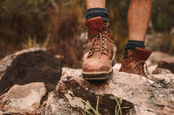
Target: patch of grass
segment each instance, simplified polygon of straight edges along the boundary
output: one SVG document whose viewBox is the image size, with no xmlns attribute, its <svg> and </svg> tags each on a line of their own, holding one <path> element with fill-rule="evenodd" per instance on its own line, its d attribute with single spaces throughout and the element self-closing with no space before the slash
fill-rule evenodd
<svg viewBox="0 0 174 115">
<path fill-rule="evenodd" d="M 44 41 L 39 43 L 37 40 L 36 36 L 35 35 L 33 40 L 29 35 L 27 40 L 26 38 L 24 41 L 24 42 L 21 43 L 22 47 L 28 49 L 26 48 L 37 47 L 48 47 L 49 45 L 50 39 L 50 35 L 48 34 Z"/>
<path fill-rule="evenodd" d="M 29 35 L 28 39 L 25 39 L 23 43 L 22 42 L 22 47 L 25 48 L 38 47 L 39 47 L 38 43 L 36 41 L 36 35 L 33 40 Z"/>
<path fill-rule="evenodd" d="M 81 111 L 83 115 L 100 115 L 99 111 L 98 110 L 99 100 L 99 96 L 97 96 L 97 100 L 96 109 L 94 109 L 91 105 L 81 98 L 79 98 L 82 102 L 86 104 L 93 112 L 92 114 L 89 110 L 83 109 L 79 111 Z M 87 114 L 85 114 L 86 111 Z M 83 110 L 83 111 L 82 112 L 82 110 Z"/>
<path fill-rule="evenodd" d="M 92 114 L 89 110 L 88 110 L 76 107 L 81 111 L 81 113 L 84 115 L 101 115 L 98 110 L 99 104 L 99 96 L 97 96 L 97 99 L 96 108 L 93 108 L 91 105 L 81 98 L 79 98 L 82 102 L 88 106 L 93 112 Z M 122 110 L 124 109 L 128 109 L 133 107 L 131 106 L 121 107 L 122 101 L 122 99 L 119 100 L 119 102 L 117 98 L 115 98 L 116 103 L 115 110 L 115 115 L 122 115 Z M 111 115 L 109 113 L 108 111 L 108 115 Z"/>
</svg>

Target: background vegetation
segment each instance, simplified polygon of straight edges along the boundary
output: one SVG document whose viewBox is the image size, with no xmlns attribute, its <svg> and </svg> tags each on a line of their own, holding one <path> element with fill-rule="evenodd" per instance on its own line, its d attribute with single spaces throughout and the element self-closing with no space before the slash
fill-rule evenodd
<svg viewBox="0 0 174 115">
<path fill-rule="evenodd" d="M 81 59 L 84 53 L 85 45 L 88 42 L 84 40 L 78 41 L 81 33 L 85 32 L 85 24 L 84 26 L 86 9 L 85 6 L 85 0 L 0 0 L 0 58 L 2 58 L 9 54 L 15 52 L 24 48 L 37 47 L 46 47 L 51 54 L 59 54 L 63 56 L 62 62 L 67 66 L 74 67 L 76 68 L 81 67 Z M 152 50 L 158 50 L 166 52 L 170 54 L 174 54 L 174 50 L 173 46 L 174 42 L 174 38 L 172 34 L 169 33 L 174 26 L 174 0 L 153 0 L 153 5 L 151 19 L 149 28 L 147 33 L 151 34 L 162 33 L 163 37 L 158 43 Z M 127 12 L 130 0 L 107 0 L 107 10 L 110 14 L 110 21 L 112 37 L 118 49 L 117 54 L 117 61 L 120 61 L 122 56 L 125 43 L 127 40 L 128 33 L 127 22 Z"/>
</svg>

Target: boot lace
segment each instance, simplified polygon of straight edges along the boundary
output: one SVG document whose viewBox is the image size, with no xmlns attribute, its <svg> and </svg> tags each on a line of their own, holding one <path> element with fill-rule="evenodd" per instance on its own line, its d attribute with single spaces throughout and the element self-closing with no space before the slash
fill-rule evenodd
<svg viewBox="0 0 174 115">
<path fill-rule="evenodd" d="M 138 74 L 140 74 L 138 75 L 142 74 L 146 75 L 145 72 L 146 69 L 147 76 L 148 74 L 149 76 L 149 72 L 148 71 L 146 62 L 143 60 L 138 61 L 140 60 L 136 60 L 136 66 L 134 67 L 132 71 L 134 71 Z M 144 71 L 144 67 L 145 69 Z"/>
<path fill-rule="evenodd" d="M 100 60 L 102 53 L 106 54 L 107 55 L 109 54 L 107 52 L 112 49 L 113 45 L 114 44 L 112 40 L 107 36 L 106 35 L 107 32 L 105 31 L 106 32 L 101 33 L 103 32 L 100 32 L 96 35 L 92 39 L 90 46 L 90 50 L 88 56 L 88 57 L 92 55 L 94 52 L 98 52 L 99 51 L 100 52 L 99 57 Z M 112 45 L 108 48 L 107 46 L 106 48 L 106 43 L 107 39 L 109 42 L 112 42 L 108 44 Z"/>
</svg>

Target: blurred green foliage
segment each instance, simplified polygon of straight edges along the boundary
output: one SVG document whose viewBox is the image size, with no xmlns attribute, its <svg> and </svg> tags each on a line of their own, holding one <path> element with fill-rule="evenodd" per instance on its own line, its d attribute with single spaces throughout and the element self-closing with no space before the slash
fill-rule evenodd
<svg viewBox="0 0 174 115">
<path fill-rule="evenodd" d="M 153 26 L 156 32 L 170 32 L 171 28 L 174 27 L 174 0 L 153 0 L 153 5 L 151 18 Z"/>
<path fill-rule="evenodd" d="M 2 58 L 9 54 L 22 49 L 31 47 L 35 46 L 46 47 L 50 53 L 55 54 L 59 54 L 64 56 L 63 62 L 68 66 L 75 67 L 81 67 L 81 59 L 83 55 L 85 47 L 81 47 L 87 42 L 78 42 L 78 38 L 82 32 L 85 32 L 85 15 L 86 11 L 85 4 L 85 0 L 0 0 L 0 58 Z M 117 52 L 117 61 L 121 61 L 124 48 L 124 46 L 128 38 L 127 15 L 130 0 L 106 0 L 106 8 L 110 15 L 109 17 L 110 23 L 111 37 L 114 41 L 118 49 Z M 169 53 L 173 55 L 174 49 L 170 41 L 173 41 L 173 37 L 170 33 L 171 28 L 174 26 L 174 19 L 173 21 L 174 13 L 174 0 L 153 0 L 153 4 L 151 18 L 152 25 L 147 32 L 153 34 L 158 32 L 165 33 L 166 40 L 162 46 L 166 46 L 165 49 L 159 48 L 154 49 L 161 50 Z M 166 49 L 170 48 L 170 53 Z"/>
<path fill-rule="evenodd" d="M 45 16 L 46 6 L 45 7 L 46 0 L 1 0 L 0 3 L 0 53 L 1 51 L 0 56 L 1 58 L 9 54 L 18 50 L 22 49 L 22 43 L 26 41 L 26 39 L 30 38 L 34 39 L 34 35 L 35 36 L 38 38 L 39 38 L 37 42 L 42 42 L 44 37 L 48 34 L 45 32 L 47 28 L 47 25 L 45 25 L 45 20 L 47 20 Z"/>
</svg>

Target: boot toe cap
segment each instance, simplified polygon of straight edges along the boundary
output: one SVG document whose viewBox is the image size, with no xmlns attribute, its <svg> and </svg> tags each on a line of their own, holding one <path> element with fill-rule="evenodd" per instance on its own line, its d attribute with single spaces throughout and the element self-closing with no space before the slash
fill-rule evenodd
<svg viewBox="0 0 174 115">
<path fill-rule="evenodd" d="M 85 61 L 82 66 L 83 71 L 86 72 L 96 72 L 109 71 L 111 67 L 111 63 L 109 62 L 108 64 L 108 61 L 106 61 L 102 60 L 102 62 L 99 60 L 92 60 L 94 61 L 87 60 L 89 61 Z"/>
</svg>

